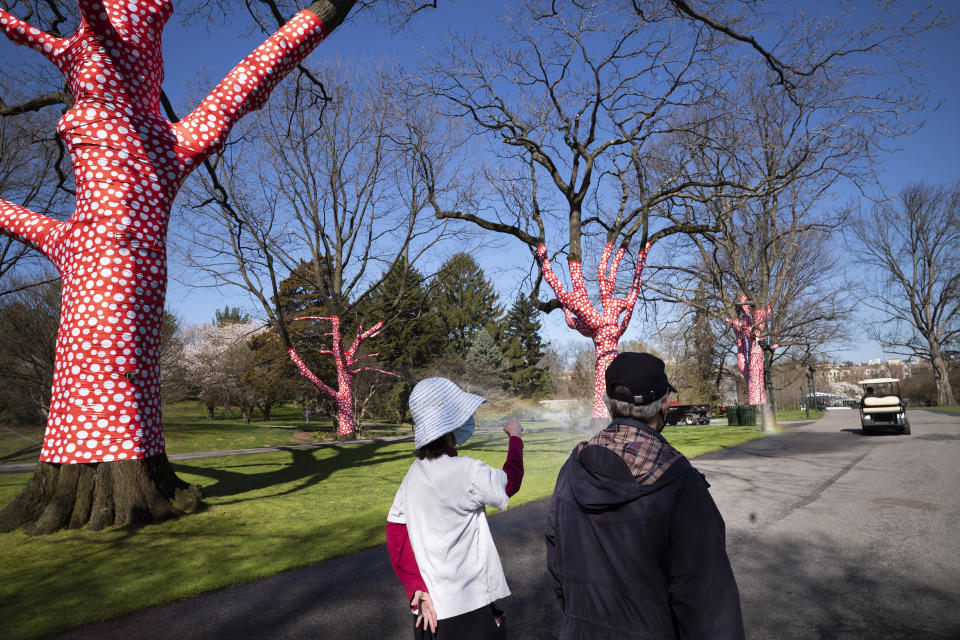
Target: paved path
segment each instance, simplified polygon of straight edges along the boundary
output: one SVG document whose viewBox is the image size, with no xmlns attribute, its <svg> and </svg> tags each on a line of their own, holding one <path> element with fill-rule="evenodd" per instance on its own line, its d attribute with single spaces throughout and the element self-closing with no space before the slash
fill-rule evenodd
<svg viewBox="0 0 960 640">
<path fill-rule="evenodd" d="M 856 412 L 837 410 L 815 423 L 693 460 L 713 484 L 711 490 L 727 522 L 729 550 L 740 588 L 748 639 L 960 639 L 960 495 L 960 416 L 911 411 L 913 436 L 865 437 L 859 431 Z M 378 640 L 411 637 L 401 591 L 382 546 L 364 552 L 92 626 L 60 637 L 75 640 L 147 637 L 158 639 L 321 639 Z M 545 574 L 542 532 L 547 503 L 543 500 L 491 518 L 491 526 L 514 595 L 502 602 L 508 613 L 511 639 L 535 640 L 556 637 L 558 613 Z"/>
</svg>

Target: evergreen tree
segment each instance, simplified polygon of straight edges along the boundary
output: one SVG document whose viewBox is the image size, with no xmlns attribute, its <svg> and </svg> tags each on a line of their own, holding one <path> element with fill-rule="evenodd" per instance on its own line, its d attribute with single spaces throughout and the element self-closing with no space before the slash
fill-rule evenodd
<svg viewBox="0 0 960 640">
<path fill-rule="evenodd" d="M 249 321 L 249 315 L 242 311 L 241 307 L 231 307 L 228 305 L 221 310 L 215 311 L 214 324 L 220 328 L 228 324 L 232 324 L 245 323 Z"/>
<path fill-rule="evenodd" d="M 325 264 L 317 265 L 316 261 L 302 261 L 278 286 L 279 300 L 275 301 L 277 306 L 282 312 L 288 325 L 288 330 L 301 358 L 322 381 L 336 380 L 336 368 L 329 355 L 317 353 L 331 348 L 331 339 L 329 335 L 329 324 L 307 321 L 292 322 L 294 318 L 302 316 L 323 316 L 336 315 L 336 306 L 330 301 L 329 288 L 322 277 L 325 272 Z M 356 327 L 351 318 L 341 318 L 344 335 L 352 335 Z M 300 384 L 306 384 L 296 371 L 291 369 L 289 374 Z"/>
<path fill-rule="evenodd" d="M 371 294 L 367 303 L 362 305 L 361 314 L 366 318 L 365 327 L 383 319 L 386 324 L 376 340 L 375 351 L 379 353 L 377 360 L 387 369 L 405 375 L 412 370 L 422 368 L 442 352 L 444 340 L 437 323 L 435 314 L 431 314 L 424 276 L 404 260 L 397 263 L 384 280 Z"/>
<path fill-rule="evenodd" d="M 541 366 L 546 346 L 540 335 L 541 325 L 539 318 L 539 312 L 528 297 L 519 296 L 507 314 L 503 324 L 501 341 L 511 393 L 526 397 L 539 397 L 547 394 L 553 389 L 548 368 Z"/>
<path fill-rule="evenodd" d="M 323 262 L 319 263 L 312 261 L 303 261 L 283 280 L 279 284 L 278 290 L 280 301 L 279 306 L 288 320 L 296 316 L 309 315 L 336 315 L 336 305 L 331 304 L 331 290 L 325 274 L 329 271 Z"/>
<path fill-rule="evenodd" d="M 386 322 L 373 347 L 378 354 L 377 365 L 403 376 L 399 379 L 387 378 L 379 381 L 389 385 L 369 402 L 368 411 L 372 417 L 391 422 L 409 421 L 408 399 L 414 383 L 425 366 L 443 352 L 444 339 L 437 322 L 435 314 L 431 312 L 425 277 L 405 260 L 400 260 L 387 274 L 383 281 L 371 294 L 367 302 L 361 306 L 361 314 L 365 319 L 365 326 L 382 319 Z"/>
<path fill-rule="evenodd" d="M 462 357 L 466 356 L 475 333 L 487 326 L 496 323 L 503 311 L 493 286 L 475 260 L 467 253 L 459 252 L 450 257 L 441 267 L 432 283 L 431 297 L 433 309 L 451 355 Z"/>
<path fill-rule="evenodd" d="M 466 358 L 468 376 L 474 380 L 474 384 L 492 389 L 503 388 L 508 384 L 509 379 L 504 358 L 496 342 L 486 329 L 481 329 L 474 333 Z"/>
<path fill-rule="evenodd" d="M 694 315 L 694 320 L 688 340 L 687 357 L 693 362 L 694 374 L 694 380 L 692 385 L 696 402 L 715 403 L 719 401 L 719 378 L 720 368 L 717 363 L 718 359 L 718 340 L 712 328 L 711 319 L 705 310 L 698 308 Z"/>
</svg>

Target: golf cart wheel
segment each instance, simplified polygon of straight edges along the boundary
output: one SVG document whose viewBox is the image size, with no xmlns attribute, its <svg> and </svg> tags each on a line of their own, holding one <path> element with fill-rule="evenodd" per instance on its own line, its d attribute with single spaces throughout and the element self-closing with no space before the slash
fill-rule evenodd
<svg viewBox="0 0 960 640">
<path fill-rule="evenodd" d="M 904 423 L 901 433 L 901 435 L 911 435 L 911 428 L 909 422 L 905 420 Z"/>
<path fill-rule="evenodd" d="M 686 415 L 683 419 L 685 424 L 687 425 L 691 425 L 695 424 L 695 420 L 694 416 L 690 415 Z"/>
<path fill-rule="evenodd" d="M 869 426 L 862 425 L 862 431 L 864 436 L 874 435 L 874 429 L 871 427 L 867 427 Z"/>
</svg>

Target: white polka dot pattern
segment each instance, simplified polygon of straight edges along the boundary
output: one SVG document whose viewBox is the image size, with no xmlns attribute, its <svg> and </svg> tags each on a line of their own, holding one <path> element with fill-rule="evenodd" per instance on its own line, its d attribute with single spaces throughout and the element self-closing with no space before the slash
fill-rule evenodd
<svg viewBox="0 0 960 640">
<path fill-rule="evenodd" d="M 13 42 L 34 48 L 61 69 L 68 81 L 75 103 L 57 124 L 74 166 L 77 210 L 64 223 L 0 199 L 0 230 L 39 249 L 53 262 L 62 277 L 63 291 L 50 412 L 40 461 L 56 463 L 83 463 L 146 458 L 164 451 L 160 402 L 159 346 L 166 282 L 165 240 L 170 209 L 180 185 L 191 170 L 223 143 L 232 125 L 245 113 L 261 106 L 278 81 L 327 35 L 320 19 L 308 11 L 300 12 L 230 72 L 192 114 L 173 125 L 161 114 L 160 91 L 163 74 L 160 33 L 172 12 L 170 0 L 78 0 L 82 21 L 71 38 L 54 38 L 0 9 L 0 27 Z"/>
<path fill-rule="evenodd" d="M 738 351 L 737 359 L 738 367 L 744 377 L 748 392 L 748 404 L 754 405 L 767 403 L 764 381 L 764 360 L 763 351 L 759 343 L 764 336 L 766 322 L 771 310 L 769 306 L 763 309 L 753 310 L 749 304 L 741 304 L 739 319 L 724 318 L 725 322 L 731 325 L 736 335 Z M 745 303 L 748 296 L 740 295 L 740 302 Z M 771 348 L 776 349 L 777 344 Z"/>
<path fill-rule="evenodd" d="M 540 244 L 536 253 L 545 280 L 550 285 L 562 307 L 567 324 L 594 342 L 596 357 L 592 418 L 603 419 L 610 417 L 602 400 L 605 392 L 604 373 L 618 352 L 618 342 L 629 324 L 640 290 L 642 274 L 651 243 L 647 244 L 637 256 L 632 284 L 625 297 L 616 299 L 613 294 L 619 265 L 627 249 L 623 245 L 613 254 L 613 243 L 609 242 L 605 245 L 598 268 L 602 312 L 595 309 L 589 298 L 580 261 L 568 261 L 572 291 L 566 290 L 552 269 L 546 247 Z"/>
<path fill-rule="evenodd" d="M 317 353 L 332 355 L 337 369 L 337 391 L 318 378 L 301 359 L 295 348 L 291 347 L 288 351 L 291 359 L 298 368 L 302 376 L 309 380 L 324 393 L 336 401 L 338 413 L 338 434 L 343 435 L 352 434 L 355 430 L 355 422 L 353 413 L 354 405 L 352 390 L 352 379 L 361 371 L 369 370 L 397 377 L 395 373 L 368 366 L 356 367 L 360 360 L 380 354 L 373 353 L 357 357 L 357 351 L 364 341 L 379 334 L 384 326 L 384 322 L 379 322 L 365 332 L 358 326 L 356 337 L 351 347 L 345 351 L 340 324 L 340 319 L 336 316 L 321 317 L 315 316 L 303 316 L 294 320 L 316 320 L 331 321 L 332 328 L 329 334 L 332 339 L 332 348 L 328 350 L 321 350 Z"/>
</svg>

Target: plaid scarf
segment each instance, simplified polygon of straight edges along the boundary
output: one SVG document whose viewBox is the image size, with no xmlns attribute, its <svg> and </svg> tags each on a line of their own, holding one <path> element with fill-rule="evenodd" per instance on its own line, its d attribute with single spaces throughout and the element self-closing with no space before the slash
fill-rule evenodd
<svg viewBox="0 0 960 640">
<path fill-rule="evenodd" d="M 627 465 L 636 481 L 643 485 L 653 485 L 674 462 L 684 456 L 664 440 L 638 427 L 621 423 L 613 423 L 589 440 L 579 444 L 578 452 L 588 445 L 602 446 L 617 454 Z"/>
</svg>

